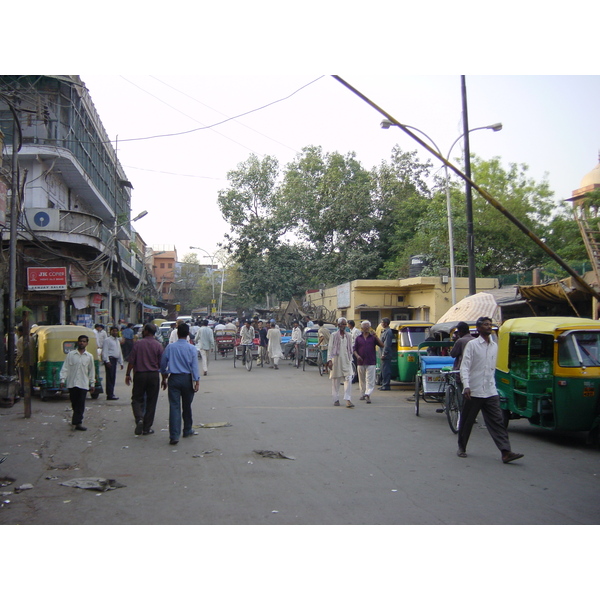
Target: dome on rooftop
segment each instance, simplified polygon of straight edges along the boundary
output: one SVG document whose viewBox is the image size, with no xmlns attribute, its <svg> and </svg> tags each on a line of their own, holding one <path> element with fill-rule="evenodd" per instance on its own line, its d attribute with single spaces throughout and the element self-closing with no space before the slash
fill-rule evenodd
<svg viewBox="0 0 600 600">
<path fill-rule="evenodd" d="M 592 185 L 600 185 L 600 156 L 599 161 L 595 168 L 590 171 L 582 180 L 580 185 L 580 189 Z"/>
</svg>

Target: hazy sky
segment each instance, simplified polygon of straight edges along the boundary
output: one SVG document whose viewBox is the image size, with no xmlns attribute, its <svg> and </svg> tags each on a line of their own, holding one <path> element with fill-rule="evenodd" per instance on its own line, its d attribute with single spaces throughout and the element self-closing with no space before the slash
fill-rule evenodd
<svg viewBox="0 0 600 600">
<path fill-rule="evenodd" d="M 82 71 L 81 76 L 87 86 L 110 138 L 118 141 L 118 156 L 133 186 L 132 214 L 148 209 L 148 215 L 136 225 L 148 245 L 176 245 L 180 259 L 193 244 L 213 254 L 227 229 L 216 203 L 218 191 L 227 187 L 227 173 L 252 154 L 276 156 L 282 168 L 307 145 L 321 145 L 324 151 L 353 152 L 367 170 L 388 159 L 395 143 L 407 150 L 418 149 L 424 159 L 430 155 L 398 128 L 380 129 L 381 115 L 329 75 L 229 75 L 163 74 L 89 75 Z M 529 175 L 539 182 L 546 176 L 556 199 L 568 198 L 584 176 L 597 165 L 600 146 L 600 120 L 598 116 L 600 76 L 466 76 L 470 129 L 502 121 L 503 129 L 497 133 L 485 129 L 470 134 L 471 151 L 485 159 L 500 156 L 505 167 L 512 162 L 529 164 Z M 435 141 L 445 156 L 462 131 L 460 75 L 355 74 L 339 72 L 340 76 L 401 122 L 421 129 Z M 462 154 L 462 140 L 453 149 L 451 160 Z M 256 111 L 219 125 L 210 126 L 249 111 Z M 196 129 L 193 133 L 165 136 Z"/>
</svg>

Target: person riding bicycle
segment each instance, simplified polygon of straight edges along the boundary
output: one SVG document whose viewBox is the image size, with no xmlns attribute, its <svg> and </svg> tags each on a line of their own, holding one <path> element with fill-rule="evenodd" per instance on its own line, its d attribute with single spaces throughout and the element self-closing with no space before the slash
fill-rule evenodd
<svg viewBox="0 0 600 600">
<path fill-rule="evenodd" d="M 251 319 L 246 319 L 244 326 L 241 327 L 240 332 L 240 346 L 243 346 L 243 364 L 245 364 L 246 354 L 245 356 L 246 347 L 255 345 L 254 344 L 255 331 L 254 328 L 251 324 Z"/>
<path fill-rule="evenodd" d="M 290 358 L 292 350 L 296 353 L 295 355 L 296 357 L 301 350 L 303 341 L 302 331 L 297 320 L 294 320 L 292 324 L 292 333 L 290 341 L 287 343 L 285 345 L 284 355 L 288 358 Z"/>
</svg>

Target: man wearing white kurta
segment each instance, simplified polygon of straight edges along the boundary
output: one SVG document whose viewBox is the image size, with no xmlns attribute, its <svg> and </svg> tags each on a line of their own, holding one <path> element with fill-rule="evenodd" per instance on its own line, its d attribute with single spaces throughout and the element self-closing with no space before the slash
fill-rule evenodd
<svg viewBox="0 0 600 600">
<path fill-rule="evenodd" d="M 208 325 L 208 320 L 203 320 L 202 325 L 198 330 L 195 341 L 197 349 L 199 349 L 202 361 L 203 371 L 203 375 L 207 377 L 208 363 L 208 353 L 215 350 L 215 344 L 213 332 Z"/>
<path fill-rule="evenodd" d="M 347 320 L 342 317 L 338 319 L 338 330 L 331 335 L 328 346 L 328 365 L 330 372 L 330 377 L 332 384 L 332 394 L 334 402 L 334 406 L 340 406 L 339 397 L 339 389 L 342 379 L 344 386 L 344 399 L 348 408 L 353 408 L 354 406 L 351 401 L 351 384 L 353 376 L 352 363 L 352 338 L 350 333 L 346 332 Z"/>
<path fill-rule="evenodd" d="M 270 368 L 278 369 L 279 360 L 283 357 L 281 346 L 281 332 L 273 319 L 270 323 L 270 328 L 267 334 L 268 345 L 267 346 L 267 350 L 271 364 Z"/>
</svg>

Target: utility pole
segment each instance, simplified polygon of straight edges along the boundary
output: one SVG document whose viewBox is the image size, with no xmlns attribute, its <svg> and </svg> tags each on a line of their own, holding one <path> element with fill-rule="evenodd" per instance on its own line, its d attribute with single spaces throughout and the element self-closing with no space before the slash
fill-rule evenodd
<svg viewBox="0 0 600 600">
<path fill-rule="evenodd" d="M 470 183 L 467 180 L 465 189 L 466 199 L 467 240 L 468 262 L 469 295 L 476 295 L 476 273 L 474 249 L 474 229 L 473 220 L 472 191 Z M 467 105 L 466 82 L 464 74 L 461 78 L 461 89 L 463 118 L 464 140 L 465 172 L 466 177 L 470 180 L 471 176 L 470 153 L 468 115 Z"/>
<path fill-rule="evenodd" d="M 9 254 L 9 290 L 8 299 L 9 303 L 8 318 L 7 370 L 9 376 L 14 374 L 15 370 L 15 324 L 16 290 L 17 240 L 17 223 L 20 211 L 19 192 L 18 151 L 20 148 L 20 138 L 17 146 L 17 137 L 20 132 L 17 121 L 17 115 L 13 112 L 12 168 L 11 197 L 11 214 L 10 231 Z"/>
</svg>

